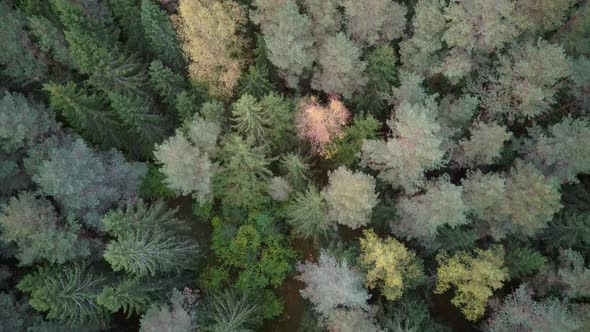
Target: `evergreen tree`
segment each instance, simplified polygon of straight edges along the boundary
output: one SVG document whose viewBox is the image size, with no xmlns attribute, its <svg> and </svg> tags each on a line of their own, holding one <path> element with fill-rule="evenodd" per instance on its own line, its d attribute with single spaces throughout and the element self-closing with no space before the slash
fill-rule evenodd
<svg viewBox="0 0 590 332">
<path fill-rule="evenodd" d="M 184 89 L 186 84 L 183 77 L 174 72 L 169 68 L 163 65 L 161 61 L 157 60 L 153 60 L 149 67 L 149 80 L 152 86 L 158 93 L 164 102 L 172 108 L 176 106 L 178 96 L 178 92 Z M 184 91 L 181 93 L 188 93 Z"/>
<path fill-rule="evenodd" d="M 555 215 L 542 234 L 542 238 L 547 242 L 549 246 L 556 249 L 565 247 L 578 248 L 584 250 L 590 248 L 590 212 L 582 212 L 569 209 L 566 209 Z"/>
<path fill-rule="evenodd" d="M 3 51 L 0 54 L 0 64 L 2 68 L 0 72 L 3 76 L 9 77 L 15 83 L 21 85 L 42 81 L 45 78 L 47 69 L 45 62 L 36 54 L 36 51 L 24 29 L 26 24 L 25 18 L 17 11 L 11 10 L 9 1 L 0 3 L 0 21 L 3 22 L 0 31 L 0 39 Z"/>
<path fill-rule="evenodd" d="M 29 302 L 34 309 L 43 312 L 47 312 L 47 318 L 66 323 L 73 327 L 87 323 L 91 323 L 100 326 L 105 326 L 107 318 L 105 310 L 97 304 L 97 297 L 107 281 L 105 277 L 92 272 L 87 268 L 76 266 L 64 266 L 59 269 L 40 268 L 22 278 L 16 287 L 23 292 L 30 294 Z"/>
<path fill-rule="evenodd" d="M 194 268 L 194 260 L 197 253 L 197 244 L 185 235 L 186 227 L 175 216 L 177 210 L 167 210 L 163 202 L 157 202 L 149 207 L 141 200 L 133 205 L 129 204 L 124 210 L 115 210 L 108 213 L 102 220 L 105 230 L 115 238 L 107 245 L 104 255 L 106 261 L 110 263 L 114 271 L 123 270 L 133 275 L 142 276 L 185 270 Z"/>
<path fill-rule="evenodd" d="M 177 71 L 182 71 L 184 66 L 182 55 L 177 42 L 176 34 L 169 17 L 153 0 L 142 0 L 141 5 L 141 22 L 150 52 L 168 66 Z"/>
<path fill-rule="evenodd" d="M 271 82 L 270 83 L 268 69 L 262 65 L 262 67 L 256 66 L 250 66 L 248 72 L 244 73 L 240 80 L 237 94 L 241 96 L 248 94 L 257 98 L 260 98 L 268 94 L 275 89 L 275 88 Z"/>
<path fill-rule="evenodd" d="M 158 301 L 158 296 L 164 289 L 164 284 L 153 279 L 144 279 L 129 277 L 125 277 L 116 284 L 104 288 L 97 298 L 97 303 L 113 313 L 121 310 L 129 316 L 135 313 L 139 314 L 145 312 L 153 302 Z"/>
<path fill-rule="evenodd" d="M 27 26 L 32 36 L 36 38 L 41 51 L 49 55 L 54 59 L 70 69 L 77 69 L 75 64 L 68 50 L 63 32 L 53 22 L 42 16 L 32 16 L 27 18 Z"/>
<path fill-rule="evenodd" d="M 286 208 L 286 220 L 293 228 L 293 234 L 304 239 L 312 238 L 316 242 L 321 238 L 325 238 L 333 234 L 336 228 L 336 224 L 327 218 L 327 205 L 324 198 L 314 186 L 309 186 L 305 192 L 296 192 L 292 200 Z"/>
<path fill-rule="evenodd" d="M 126 46 L 130 48 L 131 50 L 142 51 L 145 44 L 145 37 L 141 19 L 141 10 L 137 0 L 109 0 L 109 6 L 113 17 L 126 38 Z"/>
<path fill-rule="evenodd" d="M 120 118 L 117 114 L 107 107 L 104 98 L 97 94 L 90 94 L 83 89 L 78 89 L 75 83 L 71 81 L 64 85 L 59 85 L 55 83 L 49 83 L 44 85 L 44 90 L 49 93 L 50 104 L 54 109 L 59 111 L 71 127 L 84 137 L 93 143 L 99 144 L 102 148 L 122 147 L 127 140 L 128 136 L 121 122 Z"/>
<path fill-rule="evenodd" d="M 239 295 L 236 291 L 226 290 L 215 294 L 204 305 L 203 311 L 204 331 L 253 331 L 247 327 L 256 326 L 260 319 L 258 315 L 260 309 L 259 305 L 254 303 L 244 295 Z"/>
</svg>

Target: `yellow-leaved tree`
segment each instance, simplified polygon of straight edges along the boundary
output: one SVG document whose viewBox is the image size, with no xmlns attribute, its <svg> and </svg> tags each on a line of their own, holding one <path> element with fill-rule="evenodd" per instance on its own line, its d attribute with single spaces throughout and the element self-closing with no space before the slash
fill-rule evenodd
<svg viewBox="0 0 590 332">
<path fill-rule="evenodd" d="M 408 249 L 400 242 L 393 238 L 388 237 L 387 239 L 383 240 L 376 235 L 373 230 L 364 230 L 364 237 L 360 239 L 361 253 L 359 262 L 367 271 L 365 279 L 365 285 L 369 288 L 381 288 L 382 293 L 388 300 L 393 301 L 401 297 L 404 290 L 414 288 L 425 281 L 422 260 L 416 256 L 414 252 Z"/>
<path fill-rule="evenodd" d="M 453 285 L 456 289 L 456 293 L 451 302 L 456 306 L 460 308 L 468 320 L 475 321 L 481 318 L 484 314 L 487 300 L 493 295 L 493 291 L 502 287 L 504 281 L 508 280 L 508 270 L 503 266 L 504 262 L 504 249 L 500 246 L 496 246 L 487 250 L 475 249 L 475 255 L 471 255 L 465 252 L 461 251 L 450 257 L 444 252 L 436 256 L 439 266 L 437 270 L 437 281 L 435 293 L 441 294 L 449 290 Z"/>
<path fill-rule="evenodd" d="M 245 15 L 238 4 L 232 1 L 214 0 L 181 0 L 178 9 L 178 14 L 173 18 L 182 42 L 182 47 L 186 56 L 190 61 L 188 68 L 191 78 L 200 81 L 205 82 L 208 86 L 211 94 L 218 97 L 230 96 L 237 83 L 244 64 L 239 55 L 245 43 L 244 39 L 237 33 L 246 21 Z"/>
</svg>

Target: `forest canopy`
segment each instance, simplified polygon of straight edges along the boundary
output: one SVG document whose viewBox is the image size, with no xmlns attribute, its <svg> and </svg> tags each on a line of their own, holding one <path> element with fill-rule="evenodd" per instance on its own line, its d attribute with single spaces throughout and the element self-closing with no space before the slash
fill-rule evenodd
<svg viewBox="0 0 590 332">
<path fill-rule="evenodd" d="M 270 332 L 549 331 L 590 332 L 590 0 L 0 0 L 0 331 Z"/>
</svg>

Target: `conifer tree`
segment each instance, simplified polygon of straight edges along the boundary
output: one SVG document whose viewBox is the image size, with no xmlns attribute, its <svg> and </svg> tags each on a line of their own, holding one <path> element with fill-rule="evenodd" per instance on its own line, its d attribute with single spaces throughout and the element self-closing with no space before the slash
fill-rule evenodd
<svg viewBox="0 0 590 332">
<path fill-rule="evenodd" d="M 31 16 L 27 18 L 27 26 L 32 36 L 37 40 L 40 50 L 65 66 L 71 69 L 77 69 L 75 64 L 68 50 L 63 32 L 53 22 L 42 16 Z"/>
<path fill-rule="evenodd" d="M 127 205 L 125 210 L 114 210 L 108 213 L 102 220 L 105 230 L 115 238 L 107 245 L 104 255 L 106 261 L 110 263 L 114 271 L 122 270 L 139 277 L 149 275 L 154 276 L 158 273 L 165 273 L 193 268 L 193 260 L 197 252 L 197 246 L 195 242 L 184 234 L 187 228 L 182 222 L 175 217 L 177 210 L 167 210 L 163 202 L 159 201 L 149 206 L 141 200 L 136 203 Z"/>
<path fill-rule="evenodd" d="M 286 209 L 287 222 L 293 227 L 293 232 L 296 236 L 307 239 L 311 237 L 314 241 L 329 236 L 331 232 L 335 231 L 336 224 L 327 218 L 327 206 L 324 198 L 314 186 L 309 186 L 305 192 L 296 192 L 290 203 Z"/>
<path fill-rule="evenodd" d="M 0 21 L 3 22 L 0 32 L 0 41 L 2 41 L 3 50 L 0 54 L 0 64 L 3 68 L 0 72 L 1 74 L 10 78 L 17 84 L 24 85 L 34 82 L 42 81 L 45 77 L 47 69 L 46 64 L 35 53 L 35 49 L 24 29 L 26 24 L 25 18 L 19 12 L 11 10 L 9 2 L 3 2 L 0 6 Z"/>
<path fill-rule="evenodd" d="M 174 72 L 168 67 L 164 66 L 161 61 L 155 60 L 150 63 L 149 70 L 149 79 L 150 83 L 166 104 L 173 108 L 176 106 L 177 98 L 179 99 L 178 92 L 186 88 L 186 84 L 184 78 L 180 75 Z M 187 93 L 184 90 L 182 93 Z"/>
<path fill-rule="evenodd" d="M 141 5 L 141 23 L 143 27 L 145 37 L 148 43 L 148 50 L 168 66 L 177 71 L 182 71 L 184 66 L 182 55 L 177 43 L 176 33 L 168 16 L 153 0 L 142 0 Z"/>
<path fill-rule="evenodd" d="M 81 135 L 93 143 L 98 144 L 104 148 L 117 147 L 121 147 L 128 136 L 122 124 L 119 116 L 106 106 L 106 101 L 99 94 L 90 94 L 83 89 L 78 89 L 75 83 L 71 81 L 64 85 L 53 83 L 44 84 L 44 90 L 49 93 L 50 105 L 64 116 L 70 126 L 71 126 Z"/>
<path fill-rule="evenodd" d="M 47 135 L 58 130 L 59 126 L 51 112 L 40 105 L 34 105 L 29 103 L 22 94 L 5 92 L 0 99 L 0 150 L 7 152 L 14 152 L 26 147 L 30 147 Z"/>
<path fill-rule="evenodd" d="M 17 285 L 18 289 L 30 295 L 29 304 L 38 311 L 47 312 L 47 318 L 62 322 L 74 327 L 89 323 L 100 326 L 104 326 L 107 318 L 104 308 L 97 304 L 97 297 L 107 281 L 105 277 L 94 273 L 85 267 L 75 266 L 64 266 L 59 269 L 40 268 L 22 278 Z"/>
<path fill-rule="evenodd" d="M 109 6 L 113 17 L 126 38 L 126 44 L 130 49 L 142 52 L 146 42 L 141 19 L 141 9 L 137 0 L 109 0 Z"/>
<path fill-rule="evenodd" d="M 269 168 L 270 161 L 266 156 L 267 147 L 263 146 L 255 146 L 251 138 L 244 139 L 237 135 L 230 135 L 225 141 L 220 155 L 223 168 L 217 175 L 217 180 L 220 191 L 219 194 L 225 202 L 231 206 L 252 208 L 258 206 L 262 203 L 267 200 L 266 192 L 267 182 L 272 174 Z"/>
</svg>

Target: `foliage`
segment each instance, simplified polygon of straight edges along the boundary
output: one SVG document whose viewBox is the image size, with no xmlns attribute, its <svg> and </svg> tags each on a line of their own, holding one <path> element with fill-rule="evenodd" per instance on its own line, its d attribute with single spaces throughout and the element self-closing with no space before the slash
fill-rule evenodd
<svg viewBox="0 0 590 332">
<path fill-rule="evenodd" d="M 248 331 L 254 331 L 253 329 L 249 329 L 248 326 L 257 325 L 259 318 L 257 314 L 260 310 L 260 306 L 254 303 L 244 295 L 238 295 L 235 291 L 229 290 L 225 290 L 214 294 L 210 300 L 204 304 L 203 313 L 204 331 L 225 331 L 229 332 Z"/>
<path fill-rule="evenodd" d="M 375 192 L 375 181 L 372 176 L 359 172 L 352 172 L 344 166 L 342 166 L 328 174 L 329 180 L 329 185 L 322 192 L 322 196 L 325 198 L 327 206 L 327 217 L 328 219 L 347 226 L 353 229 L 366 225 L 370 220 L 371 211 L 378 204 L 377 195 Z"/>
<path fill-rule="evenodd" d="M 511 331 L 541 331 L 545 330 L 550 331 L 577 331 L 581 326 L 579 321 L 568 308 L 566 304 L 554 298 L 551 298 L 540 301 L 533 300 L 526 284 L 523 284 L 512 293 L 506 297 L 502 306 L 495 310 L 491 317 L 484 327 L 486 331 L 492 332 Z"/>
<path fill-rule="evenodd" d="M 223 200 L 231 206 L 240 207 L 255 207 L 260 205 L 267 200 L 267 182 L 272 174 L 268 167 L 270 162 L 266 155 L 266 146 L 255 146 L 250 138 L 245 140 L 237 135 L 230 135 L 226 140 L 220 153 L 222 162 L 223 169 L 217 174 L 219 193 Z"/>
<path fill-rule="evenodd" d="M 43 198 L 37 198 L 31 193 L 23 192 L 17 197 L 12 197 L 0 214 L 0 225 L 2 229 L 0 239 L 7 243 L 15 243 L 18 248 L 16 256 L 21 265 L 29 265 L 38 261 L 47 261 L 53 264 L 62 264 L 67 261 L 90 256 L 89 243 L 78 238 L 79 226 L 74 224 L 68 225 L 60 225 L 57 213 L 49 201 Z"/>
<path fill-rule="evenodd" d="M 212 178 L 218 167 L 210 160 L 217 152 L 216 144 L 221 129 L 218 124 L 205 121 L 196 114 L 188 125 L 186 134 L 181 130 L 177 130 L 176 134 L 155 147 L 154 154 L 157 163 L 161 165 L 161 171 L 166 177 L 164 181 L 168 188 L 178 194 L 186 195 L 191 194 L 201 203 L 210 200 Z"/>
<path fill-rule="evenodd" d="M 141 313 L 145 311 L 152 301 L 157 301 L 157 297 L 155 293 L 162 290 L 162 285 L 156 282 L 144 281 L 137 278 L 125 278 L 116 284 L 108 287 L 105 287 L 97 298 L 97 303 L 114 313 L 121 310 L 129 316 L 135 313 Z"/>
<path fill-rule="evenodd" d="M 65 66 L 76 70 L 76 67 L 70 54 L 69 54 L 63 33 L 53 22 L 42 16 L 31 16 L 27 18 L 27 26 L 32 36 L 36 38 L 41 51 L 48 55 Z"/>
<path fill-rule="evenodd" d="M 245 42 L 238 32 L 245 20 L 244 16 L 239 5 L 231 1 L 220 0 L 210 1 L 203 1 L 183 0 L 179 2 L 178 15 L 173 18 L 180 38 L 183 44 L 182 48 L 190 62 L 188 68 L 191 78 L 207 83 L 212 96 L 228 97 L 236 87 L 244 62 L 233 54 L 239 53 Z"/>
<path fill-rule="evenodd" d="M 311 83 L 312 88 L 323 91 L 329 94 L 334 94 L 341 95 L 345 98 L 350 98 L 353 93 L 362 90 L 367 80 L 364 74 L 366 63 L 360 60 L 361 53 L 361 49 L 343 33 L 339 33 L 334 36 L 327 37 L 323 42 L 319 48 L 317 61 L 319 68 L 314 74 Z"/>
<path fill-rule="evenodd" d="M 498 77 L 492 76 L 487 83 L 484 76 L 483 80 L 488 87 L 484 88 L 479 86 L 475 89 L 483 101 L 482 105 L 493 114 L 505 114 L 512 118 L 518 119 L 535 117 L 549 111 L 556 101 L 555 96 L 559 90 L 560 86 L 559 82 L 571 74 L 571 69 L 566 59 L 564 50 L 558 45 L 540 39 L 535 43 L 531 41 L 513 45 L 507 55 L 500 56 L 496 64 Z"/>
<path fill-rule="evenodd" d="M 287 153 L 281 157 L 280 161 L 281 167 L 285 174 L 285 177 L 294 188 L 300 190 L 304 189 L 307 184 L 310 180 L 309 176 L 310 166 L 305 158 L 303 158 L 297 154 L 293 153 Z"/>
<path fill-rule="evenodd" d="M 339 262 L 323 250 L 320 255 L 318 263 L 307 262 L 304 264 L 299 264 L 297 268 L 300 274 L 296 277 L 305 283 L 306 287 L 300 291 L 302 297 L 311 301 L 314 306 L 315 310 L 325 316 L 329 316 L 331 312 L 338 307 L 342 306 L 352 309 L 359 309 L 368 310 L 369 306 L 366 301 L 371 297 L 362 286 L 362 281 L 358 274 L 351 270 L 346 261 Z"/>
<path fill-rule="evenodd" d="M 23 292 L 30 294 L 29 304 L 38 311 L 47 312 L 47 318 L 66 323 L 71 326 L 78 326 L 85 323 L 91 323 L 99 325 L 105 324 L 105 310 L 95 302 L 97 297 L 106 281 L 105 277 L 94 273 L 84 267 L 74 266 L 70 266 L 57 269 L 40 268 L 22 278 L 16 287 Z"/>
<path fill-rule="evenodd" d="M 292 116 L 290 113 L 290 105 L 284 98 L 271 92 L 271 93 L 263 97 L 258 101 L 251 95 L 245 94 L 232 105 L 232 114 L 231 121 L 234 123 L 232 127 L 237 133 L 246 137 L 251 137 L 261 144 L 280 141 L 282 136 L 289 130 L 289 124 L 292 123 Z"/>
<path fill-rule="evenodd" d="M 537 250 L 527 247 L 516 247 L 507 251 L 505 258 L 506 267 L 508 268 L 511 278 L 520 277 L 532 274 L 542 269 L 545 265 L 546 258 Z"/>
<path fill-rule="evenodd" d="M 361 3 L 356 1 L 348 0 L 343 2 L 348 34 L 356 41 L 371 46 L 378 44 L 384 44 L 401 37 L 406 23 L 405 17 L 407 10 L 405 6 L 393 1 L 383 0 L 372 0 Z"/>
<path fill-rule="evenodd" d="M 495 124 L 488 124 L 479 122 L 474 125 L 471 130 L 471 136 L 469 140 L 462 139 L 459 143 L 460 147 L 454 160 L 463 165 L 489 165 L 494 163 L 500 158 L 504 145 L 513 136 L 506 127 Z"/>
<path fill-rule="evenodd" d="M 579 142 L 586 142 L 590 137 L 590 123 L 586 118 L 574 119 L 567 117 L 560 122 L 549 127 L 546 133 L 537 128 L 537 130 L 531 130 L 531 138 L 524 143 L 527 155 L 526 159 L 534 162 L 535 166 L 547 176 L 555 176 L 562 182 L 577 182 L 577 174 L 590 172 L 589 166 L 590 162 L 590 152 L 586 144 L 582 144 Z"/>
<path fill-rule="evenodd" d="M 257 98 L 260 98 L 268 94 L 275 89 L 272 83 L 270 82 L 269 77 L 268 69 L 266 67 L 250 66 L 248 71 L 244 73 L 239 82 L 238 95 L 243 95 L 248 94 L 253 96 Z"/>
<path fill-rule="evenodd" d="M 462 188 L 451 183 L 448 178 L 442 178 L 427 184 L 426 185 L 424 194 L 408 197 L 403 197 L 398 201 L 397 208 L 399 212 L 400 220 L 392 225 L 394 233 L 404 237 L 408 239 L 433 240 L 437 233 L 439 227 L 446 225 L 454 227 L 469 223 L 466 214 L 467 208 L 462 199 Z"/>
<path fill-rule="evenodd" d="M 313 186 L 309 186 L 306 191 L 295 193 L 291 201 L 285 210 L 287 223 L 291 225 L 295 236 L 307 239 L 311 238 L 316 241 L 320 238 L 329 236 L 335 229 L 335 223 L 327 218 L 327 204 L 324 198 L 318 190 Z"/>
<path fill-rule="evenodd" d="M 265 318 L 277 317 L 283 311 L 281 301 L 270 291 L 269 287 L 275 288 L 281 285 L 289 273 L 293 272 L 293 263 L 297 255 L 294 249 L 290 247 L 287 237 L 281 233 L 271 215 L 264 213 L 253 214 L 241 225 L 237 225 L 229 220 L 222 220 L 218 218 L 212 218 L 213 230 L 211 248 L 219 259 L 219 265 L 210 268 L 220 268 L 227 271 L 233 271 L 237 278 L 233 284 L 235 288 L 247 296 L 255 297 L 263 297 L 266 304 L 261 310 L 261 315 Z M 215 273 L 209 273 L 209 277 L 216 277 L 221 271 Z"/>
<path fill-rule="evenodd" d="M 439 294 L 446 292 L 453 286 L 456 288 L 456 294 L 451 301 L 455 305 L 460 308 L 468 320 L 475 321 L 482 317 L 484 313 L 487 300 L 493 295 L 493 291 L 499 289 L 508 278 L 508 271 L 503 267 L 504 257 L 504 250 L 500 247 L 495 247 L 487 250 L 475 249 L 475 256 L 461 251 L 450 257 L 443 252 L 437 256 L 437 261 L 439 265 L 437 272 L 437 282 L 435 292 Z"/>
<path fill-rule="evenodd" d="M 32 179 L 39 187 L 42 192 L 53 197 L 68 216 L 79 218 L 88 226 L 100 229 L 100 216 L 114 205 L 136 196 L 139 185 L 139 179 L 145 172 L 145 166 L 138 163 L 129 163 L 125 161 L 121 154 L 114 150 L 107 153 L 98 153 L 89 148 L 87 144 L 81 139 L 72 139 L 60 146 L 50 150 L 45 160 L 41 162 Z"/>
<path fill-rule="evenodd" d="M 312 50 L 313 42 L 311 27 L 311 21 L 308 16 L 300 14 L 295 0 L 275 1 L 254 0 L 253 4 L 256 8 L 251 14 L 251 18 L 253 22 L 260 25 L 268 52 L 268 58 L 279 71 L 286 81 L 287 86 L 294 88 L 299 84 L 299 80 L 305 70 L 311 67 L 315 59 Z"/>
<path fill-rule="evenodd" d="M 170 298 L 170 304 L 152 305 L 148 311 L 143 315 L 140 321 L 140 332 L 188 332 L 197 329 L 197 318 L 196 314 L 197 296 L 191 289 L 185 288 L 183 292 L 174 289 Z"/>
<path fill-rule="evenodd" d="M 177 42 L 176 33 L 170 20 L 166 12 L 160 9 L 158 5 L 151 0 L 142 0 L 141 5 L 141 23 L 143 27 L 144 33 L 148 48 L 152 53 L 164 63 L 178 71 L 182 70 L 184 66 L 181 52 Z"/>
<path fill-rule="evenodd" d="M 558 270 L 558 276 L 560 280 L 565 286 L 565 294 L 571 298 L 590 297 L 590 267 L 586 267 L 584 264 L 584 257 L 581 253 L 568 249 L 562 251 L 560 255 L 561 266 Z"/>
<path fill-rule="evenodd" d="M 5 92 L 0 101 L 0 149 L 7 152 L 13 152 L 25 147 L 29 147 L 33 145 L 44 136 L 59 128 L 52 113 L 40 105 L 29 104 L 22 94 Z"/>
<path fill-rule="evenodd" d="M 197 252 L 197 246 L 195 242 L 185 235 L 188 227 L 175 217 L 177 210 L 167 210 L 164 203 L 160 201 L 148 206 L 141 199 L 133 205 L 129 204 L 124 210 L 111 210 L 102 220 L 105 230 L 115 238 L 107 244 L 104 255 L 105 260 L 110 264 L 114 271 L 123 270 L 131 274 L 142 276 L 150 275 L 154 276 L 158 273 L 176 272 L 194 268 L 193 260 Z"/>
<path fill-rule="evenodd" d="M 349 118 L 350 114 L 342 102 L 335 98 L 331 98 L 327 106 L 321 106 L 317 101 L 317 99 L 312 97 L 309 101 L 302 101 L 298 106 L 297 114 L 295 119 L 297 126 L 299 137 L 310 142 L 316 152 L 321 154 L 326 153 L 325 146 L 335 140 L 335 138 L 342 137 L 342 128 L 346 123 Z"/>
<path fill-rule="evenodd" d="M 506 201 L 508 212 L 511 217 L 511 221 L 521 233 L 530 236 L 546 226 L 554 214 L 560 210 L 562 206 L 560 202 L 560 195 L 558 187 L 550 179 L 546 178 L 531 164 L 518 163 L 511 171 L 509 176 L 506 181 Z"/>
<path fill-rule="evenodd" d="M 423 269 L 421 260 L 417 258 L 414 252 L 410 251 L 401 243 L 394 238 L 389 237 L 382 241 L 372 230 L 364 230 L 364 237 L 360 239 L 361 253 L 359 260 L 361 265 L 367 270 L 367 274 L 365 278 L 365 285 L 369 288 L 381 288 L 383 295 L 390 301 L 394 301 L 401 297 L 404 291 L 412 288 L 424 281 L 425 277 L 422 270 Z"/>
<path fill-rule="evenodd" d="M 27 34 L 24 29 L 26 22 L 22 14 L 11 9 L 10 3 L 4 1 L 0 6 L 0 19 L 3 23 L 0 32 L 0 40 L 3 46 L 3 51 L 0 55 L 0 64 L 2 68 L 0 72 L 3 76 L 7 76 L 17 84 L 22 85 L 40 81 L 45 78 L 47 68 L 45 63 L 36 55 L 34 47 Z"/>
<path fill-rule="evenodd" d="M 395 188 L 402 188 L 409 193 L 414 192 L 423 185 L 424 172 L 442 165 L 444 153 L 440 148 L 443 139 L 439 135 L 440 125 L 435 121 L 432 108 L 419 104 L 411 105 L 407 103 L 402 103 L 395 112 L 395 118 L 388 123 L 393 135 L 387 141 L 375 140 L 366 140 L 362 147 L 361 154 L 361 164 L 379 172 L 377 177 L 391 184 Z"/>
</svg>

